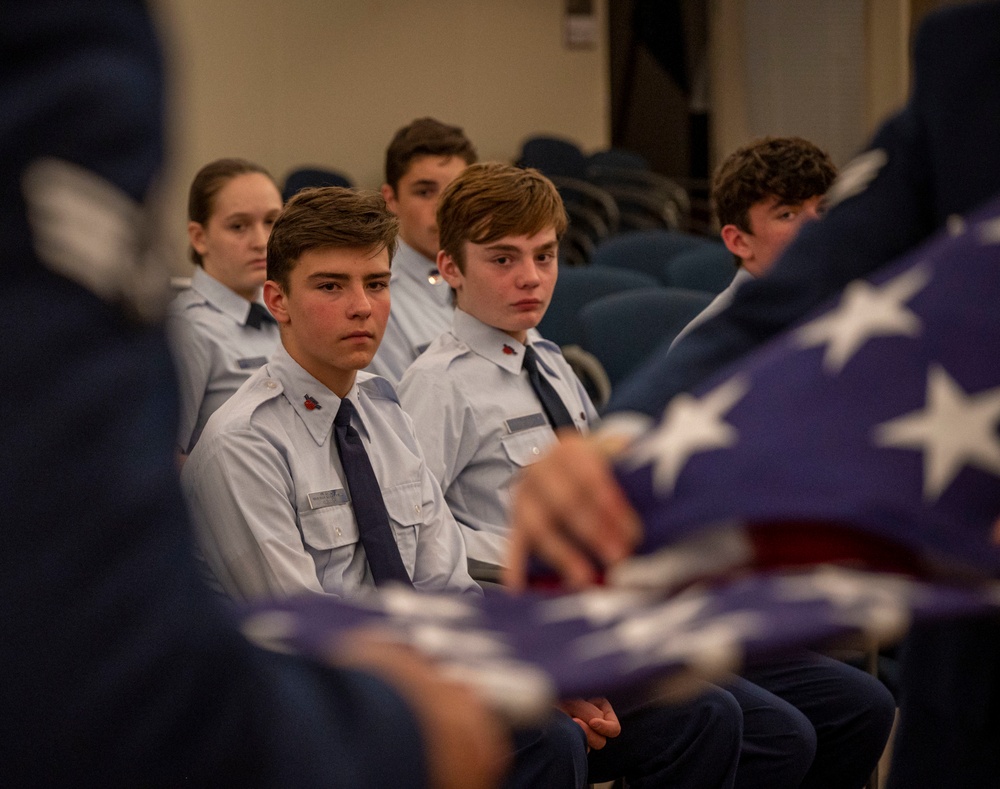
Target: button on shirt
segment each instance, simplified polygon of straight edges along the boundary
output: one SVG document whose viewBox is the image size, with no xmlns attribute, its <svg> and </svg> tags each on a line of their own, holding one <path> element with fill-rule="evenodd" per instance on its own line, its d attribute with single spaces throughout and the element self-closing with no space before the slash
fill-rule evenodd
<svg viewBox="0 0 1000 789">
<path fill-rule="evenodd" d="M 251 303 L 197 267 L 193 275 L 191 287 L 180 293 L 172 302 L 168 319 L 168 328 L 178 376 L 180 400 L 180 417 L 178 444 L 182 451 L 189 452 L 197 441 L 208 419 L 267 359 L 279 343 L 279 334 L 277 324 L 265 323 L 259 329 L 246 325 Z"/>
<path fill-rule="evenodd" d="M 395 385 L 400 381 L 404 372 L 436 336 L 450 329 L 453 311 L 450 286 L 437 273 L 436 263 L 415 250 L 400 239 L 397 251 L 392 261 L 390 278 L 391 310 L 383 340 L 367 371 L 383 376 Z"/>
<path fill-rule="evenodd" d="M 524 346 L 506 334 L 457 309 L 450 330 L 436 339 L 405 373 L 399 387 L 400 402 L 411 417 L 430 469 L 440 483 L 447 502 L 461 526 L 470 558 L 498 565 L 504 564 L 508 530 L 509 484 L 518 470 L 535 462 L 556 437 L 522 368 Z M 584 389 L 555 344 L 545 340 L 533 329 L 527 339 L 537 353 L 541 373 L 551 382 L 580 430 L 585 432 L 597 422 L 597 414 Z"/>
<path fill-rule="evenodd" d="M 365 557 L 333 435 L 333 422 L 341 400 L 302 368 L 281 347 L 211 419 L 182 471 L 182 482 L 197 525 L 203 556 L 216 579 L 231 597 L 242 599 L 289 595 L 309 591 L 347 597 L 374 583 Z M 408 417 L 403 413 L 393 390 L 385 380 L 361 372 L 348 396 L 357 410 L 352 424 L 361 436 L 375 472 L 403 563 L 417 590 L 477 590 L 467 571 L 465 549 L 459 529 L 445 504 L 439 486 L 427 468 Z"/>
</svg>

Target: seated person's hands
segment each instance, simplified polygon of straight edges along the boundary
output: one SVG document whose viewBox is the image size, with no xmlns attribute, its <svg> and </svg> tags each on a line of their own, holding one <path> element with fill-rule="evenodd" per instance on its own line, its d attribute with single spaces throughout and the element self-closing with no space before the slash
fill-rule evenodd
<svg viewBox="0 0 1000 789">
<path fill-rule="evenodd" d="M 564 700 L 557 707 L 571 717 L 583 730 L 586 736 L 588 749 L 600 750 L 605 747 L 607 740 L 618 736 L 621 732 L 621 726 L 615 713 L 609 701 L 605 698 L 601 698 Z"/>
</svg>

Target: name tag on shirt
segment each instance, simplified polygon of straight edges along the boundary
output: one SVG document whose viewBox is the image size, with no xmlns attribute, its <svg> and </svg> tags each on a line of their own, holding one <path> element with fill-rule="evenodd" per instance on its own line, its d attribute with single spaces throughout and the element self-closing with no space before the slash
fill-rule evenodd
<svg viewBox="0 0 1000 789">
<path fill-rule="evenodd" d="M 238 367 L 243 370 L 250 369 L 255 369 L 259 368 L 265 364 L 267 360 L 266 357 L 253 357 L 251 358 L 246 358 L 237 360 Z"/>
<path fill-rule="evenodd" d="M 548 420 L 543 413 L 539 412 L 534 414 L 508 419 L 505 422 L 508 432 L 512 434 L 523 431 L 546 425 Z"/>
<path fill-rule="evenodd" d="M 314 510 L 331 506 L 347 504 L 349 501 L 348 493 L 343 489 L 337 489 L 326 491 L 307 494 L 307 498 L 310 504 L 310 508 Z"/>
</svg>

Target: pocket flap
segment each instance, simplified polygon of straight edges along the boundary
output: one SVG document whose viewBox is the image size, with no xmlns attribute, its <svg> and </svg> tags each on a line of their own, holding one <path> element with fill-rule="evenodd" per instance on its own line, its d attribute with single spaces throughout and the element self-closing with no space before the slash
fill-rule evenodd
<svg viewBox="0 0 1000 789">
<path fill-rule="evenodd" d="M 547 426 L 507 435 L 502 437 L 501 442 L 505 452 L 510 460 L 519 467 L 526 467 L 536 462 L 548 447 L 556 441 L 555 433 Z"/>
<path fill-rule="evenodd" d="M 300 522 L 303 539 L 308 546 L 318 550 L 329 550 L 357 543 L 359 539 L 358 530 L 352 507 L 349 503 L 345 503 L 300 511 Z"/>
</svg>

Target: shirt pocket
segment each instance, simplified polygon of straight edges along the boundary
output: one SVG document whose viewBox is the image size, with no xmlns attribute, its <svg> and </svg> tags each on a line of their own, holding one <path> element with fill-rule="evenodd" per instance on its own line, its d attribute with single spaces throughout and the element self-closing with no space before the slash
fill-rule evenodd
<svg viewBox="0 0 1000 789">
<path fill-rule="evenodd" d="M 350 502 L 300 511 L 300 520 L 303 542 L 315 553 L 322 551 L 330 551 L 345 548 L 353 548 L 359 541 L 358 528 Z"/>
<path fill-rule="evenodd" d="M 555 435 L 551 428 L 546 425 L 502 436 L 501 444 L 507 457 L 515 466 L 522 468 L 537 462 L 546 449 L 556 441 Z"/>
<path fill-rule="evenodd" d="M 404 565 L 412 577 L 415 565 L 417 544 L 419 536 L 419 527 L 424 521 L 422 486 L 419 479 L 390 487 L 382 491 L 383 499 L 396 542 Z"/>
</svg>

